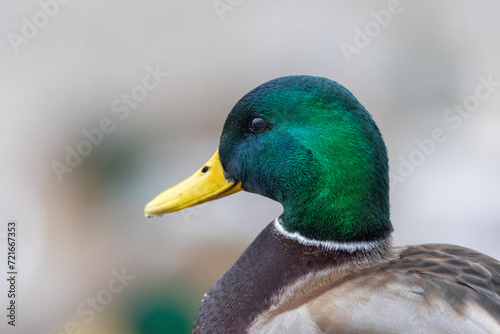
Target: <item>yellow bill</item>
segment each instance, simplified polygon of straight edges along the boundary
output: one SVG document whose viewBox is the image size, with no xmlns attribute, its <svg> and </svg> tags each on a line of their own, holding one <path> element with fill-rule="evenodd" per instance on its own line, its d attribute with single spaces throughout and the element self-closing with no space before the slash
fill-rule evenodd
<svg viewBox="0 0 500 334">
<path fill-rule="evenodd" d="M 163 192 L 146 205 L 144 212 L 146 216 L 150 216 L 161 215 L 177 211 L 203 203 L 221 198 L 235 193 L 241 190 L 241 182 L 235 182 L 227 181 L 223 174 L 223 169 L 219 159 L 218 149 L 207 163 L 190 177 L 177 185 Z"/>
</svg>

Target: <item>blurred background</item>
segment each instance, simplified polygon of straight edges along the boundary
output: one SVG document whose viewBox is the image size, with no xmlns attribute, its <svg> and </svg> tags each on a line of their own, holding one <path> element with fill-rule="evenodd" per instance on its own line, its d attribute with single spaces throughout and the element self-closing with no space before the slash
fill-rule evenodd
<svg viewBox="0 0 500 334">
<path fill-rule="evenodd" d="M 390 155 L 392 175 L 392 215 L 395 243 L 400 245 L 435 242 L 461 244 L 500 259 L 500 86 L 500 2 L 492 0 L 472 1 L 309 1 L 145 1 L 4 1 L 0 2 L 0 156 L 0 247 L 5 258 L 7 221 L 14 219 L 18 224 L 18 316 L 16 328 L 7 325 L 2 311 L 0 333 L 164 333 L 188 333 L 203 296 L 265 226 L 282 212 L 279 204 L 247 192 L 160 218 L 145 220 L 142 209 L 153 197 L 196 171 L 215 151 L 226 115 L 241 96 L 261 83 L 283 75 L 306 74 L 328 77 L 346 86 L 372 114 L 384 135 Z M 2 268 L 0 279 L 1 310 L 7 305 L 5 272 Z M 437 142 L 432 137 L 436 130 L 442 134 Z"/>
</svg>

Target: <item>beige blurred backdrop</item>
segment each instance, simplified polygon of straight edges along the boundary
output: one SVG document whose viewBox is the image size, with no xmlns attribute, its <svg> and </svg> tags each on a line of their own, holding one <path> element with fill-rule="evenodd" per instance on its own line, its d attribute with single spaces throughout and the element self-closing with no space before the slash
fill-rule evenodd
<svg viewBox="0 0 500 334">
<path fill-rule="evenodd" d="M 306 74 L 328 77 L 346 86 L 367 107 L 382 130 L 390 155 L 392 175 L 392 219 L 396 244 L 413 244 L 435 242 L 461 244 L 500 259 L 500 2 L 493 0 L 443 1 L 247 1 L 243 0 L 172 1 L 2 1 L 0 5 L 0 200 L 0 247 L 5 258 L 6 223 L 13 218 L 18 224 L 18 268 L 17 327 L 7 326 L 5 311 L 0 311 L 0 333 L 188 333 L 202 296 L 237 258 L 264 226 L 282 212 L 279 204 L 247 192 L 158 219 L 144 219 L 143 206 L 157 194 L 192 174 L 215 152 L 225 117 L 240 97 L 259 84 L 283 75 Z M 0 310 L 7 306 L 5 264 L 0 262 Z M 66 161 L 69 150 L 81 149 L 86 154 L 70 168 Z M 86 134 L 94 134 L 94 144 L 85 144 Z M 457 111 L 465 102 L 470 110 Z"/>
</svg>

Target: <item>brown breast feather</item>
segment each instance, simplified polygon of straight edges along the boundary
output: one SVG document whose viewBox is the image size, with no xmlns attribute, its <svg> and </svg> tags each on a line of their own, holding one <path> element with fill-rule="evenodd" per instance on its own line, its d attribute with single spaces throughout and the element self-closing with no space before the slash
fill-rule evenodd
<svg viewBox="0 0 500 334">
<path fill-rule="evenodd" d="M 390 243 L 381 242 L 382 247 L 373 251 L 358 251 L 352 252 L 333 250 L 315 246 L 304 245 L 293 239 L 288 238 L 277 231 L 271 223 L 265 228 L 231 268 L 218 280 L 204 299 L 194 325 L 193 333 L 245 333 L 257 317 L 269 310 L 272 305 L 276 303 L 285 288 L 308 274 L 326 270 L 330 270 L 337 278 L 347 274 L 348 270 L 369 266 L 371 262 L 380 261 L 392 253 Z M 290 309 L 307 300 L 314 292 L 309 290 L 305 293 L 295 294 L 293 299 L 282 306 Z M 314 286 L 314 291 L 325 290 L 331 282 L 332 276 L 328 279 L 323 277 Z"/>
<path fill-rule="evenodd" d="M 292 322 L 300 318 L 305 308 L 311 323 L 308 333 L 396 333 L 411 330 L 421 333 L 458 332 L 489 332 L 500 331 L 500 263 L 486 255 L 458 246 L 434 244 L 404 247 L 393 253 L 389 244 L 384 244 L 374 252 L 358 251 L 351 253 L 303 245 L 296 241 L 285 237 L 269 224 L 236 262 L 216 283 L 204 299 L 192 333 L 246 333 L 249 329 L 259 333 L 301 333 Z"/>
</svg>

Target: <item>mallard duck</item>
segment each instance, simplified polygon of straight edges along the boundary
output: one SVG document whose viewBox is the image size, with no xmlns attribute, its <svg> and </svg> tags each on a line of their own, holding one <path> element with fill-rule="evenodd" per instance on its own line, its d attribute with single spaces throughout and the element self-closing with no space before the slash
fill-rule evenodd
<svg viewBox="0 0 500 334">
<path fill-rule="evenodd" d="M 242 190 L 262 195 L 283 204 L 283 213 L 264 229 L 230 269 L 220 278 L 205 296 L 194 324 L 193 333 L 500 333 L 500 262 L 476 251 L 453 245 L 440 244 L 394 247 L 391 236 L 393 229 L 390 219 L 388 161 L 386 147 L 379 130 L 369 113 L 347 89 L 332 80 L 310 76 L 286 76 L 269 81 L 252 90 L 237 102 L 225 121 L 218 149 L 211 159 L 188 179 L 158 195 L 145 208 L 146 216 L 162 215 L 233 194 Z"/>
</svg>

